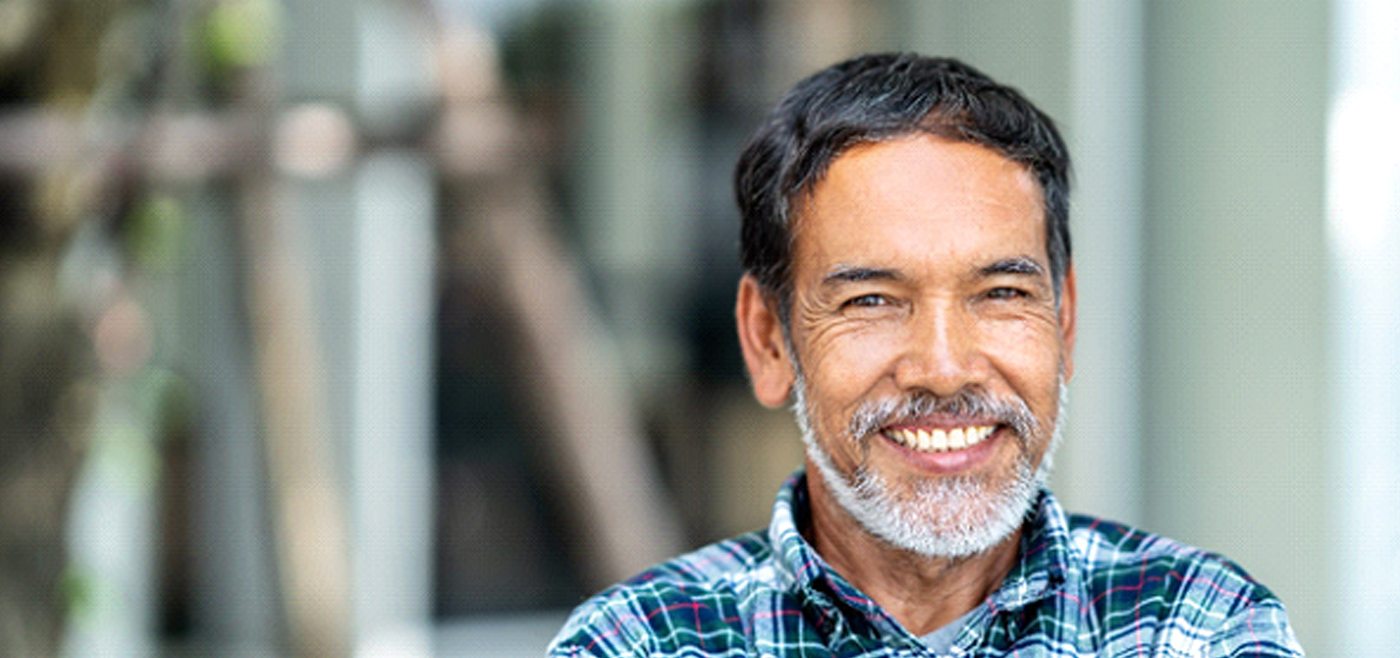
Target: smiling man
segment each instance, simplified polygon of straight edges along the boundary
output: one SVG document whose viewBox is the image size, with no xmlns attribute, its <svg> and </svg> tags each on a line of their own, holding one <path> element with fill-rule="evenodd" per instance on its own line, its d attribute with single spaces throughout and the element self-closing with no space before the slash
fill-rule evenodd
<svg viewBox="0 0 1400 658">
<path fill-rule="evenodd" d="M 1065 386 L 1073 371 L 1076 292 L 1068 229 L 1068 154 L 1053 122 L 1015 91 L 956 61 L 899 54 L 866 56 L 843 62 L 802 81 L 779 103 L 747 146 L 736 171 L 744 268 L 735 309 L 739 336 L 755 397 L 769 407 L 793 404 L 806 447 L 806 467 L 781 487 L 769 528 L 703 548 L 604 591 L 577 609 L 549 650 L 559 656 L 1302 656 L 1279 600 L 1226 559 L 1121 525 L 1065 513 L 1045 486 L 1065 412 Z"/>
</svg>

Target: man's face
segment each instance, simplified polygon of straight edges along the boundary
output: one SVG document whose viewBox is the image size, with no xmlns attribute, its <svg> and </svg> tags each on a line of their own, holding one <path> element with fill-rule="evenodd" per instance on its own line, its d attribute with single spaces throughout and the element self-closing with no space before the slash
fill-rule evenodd
<svg viewBox="0 0 1400 658">
<path fill-rule="evenodd" d="M 1059 418 L 1063 376 L 1068 376 L 1074 310 L 1072 273 L 1062 305 L 1057 305 L 1050 274 L 1041 191 L 1034 177 L 1023 167 L 984 147 L 921 135 L 851 148 L 834 162 L 824 178 L 798 206 L 795 232 L 791 332 L 799 415 L 812 461 L 834 499 L 870 532 L 897 546 L 927 555 L 960 556 L 987 550 L 1015 529 L 1036 494 Z"/>
</svg>

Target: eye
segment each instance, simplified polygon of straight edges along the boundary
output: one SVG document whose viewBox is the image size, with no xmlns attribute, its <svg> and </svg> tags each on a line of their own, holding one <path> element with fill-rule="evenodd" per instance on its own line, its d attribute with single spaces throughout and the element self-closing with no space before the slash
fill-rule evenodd
<svg viewBox="0 0 1400 658">
<path fill-rule="evenodd" d="M 1007 287 L 997 287 L 986 292 L 985 296 L 990 299 L 999 300 L 1012 300 L 1026 298 L 1030 296 L 1028 292 L 1022 289 Z"/>
<path fill-rule="evenodd" d="M 842 304 L 842 308 L 858 307 L 859 308 L 868 308 L 888 305 L 890 302 L 884 295 L 873 294 L 866 294 L 851 298 Z"/>
</svg>

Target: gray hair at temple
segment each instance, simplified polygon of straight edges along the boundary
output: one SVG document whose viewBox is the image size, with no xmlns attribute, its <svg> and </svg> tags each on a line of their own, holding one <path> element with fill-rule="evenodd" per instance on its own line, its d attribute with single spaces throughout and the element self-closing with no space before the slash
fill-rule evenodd
<svg viewBox="0 0 1400 658">
<path fill-rule="evenodd" d="M 741 262 L 745 271 L 755 277 L 766 293 L 777 295 L 783 328 L 788 326 L 791 287 L 792 211 L 800 195 L 810 193 L 832 162 L 850 147 L 922 133 L 985 146 L 1028 168 L 1038 181 L 1043 195 L 1049 263 L 1057 301 L 1071 256 L 1069 226 L 1070 157 L 1054 122 L 1013 88 L 998 83 L 958 60 L 906 53 L 868 54 L 841 62 L 802 80 L 781 99 L 747 143 L 735 170 L 735 191 L 741 215 Z"/>
</svg>

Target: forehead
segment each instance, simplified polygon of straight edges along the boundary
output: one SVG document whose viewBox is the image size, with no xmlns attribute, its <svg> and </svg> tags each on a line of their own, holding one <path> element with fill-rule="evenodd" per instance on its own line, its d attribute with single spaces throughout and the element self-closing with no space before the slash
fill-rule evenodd
<svg viewBox="0 0 1400 658">
<path fill-rule="evenodd" d="M 984 146 L 923 134 L 852 147 L 836 159 L 823 177 L 797 207 L 795 234 L 796 269 L 854 260 L 898 265 L 901 259 L 915 262 L 990 259 L 1012 255 L 1027 255 L 1047 265 L 1043 200 L 1039 184 L 1027 168 Z"/>
</svg>

